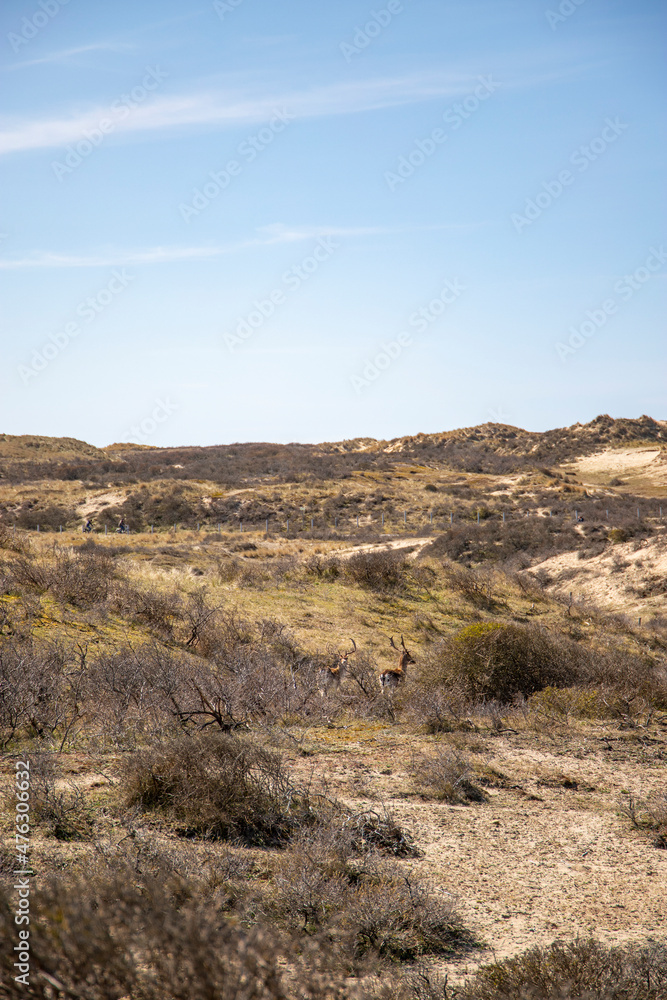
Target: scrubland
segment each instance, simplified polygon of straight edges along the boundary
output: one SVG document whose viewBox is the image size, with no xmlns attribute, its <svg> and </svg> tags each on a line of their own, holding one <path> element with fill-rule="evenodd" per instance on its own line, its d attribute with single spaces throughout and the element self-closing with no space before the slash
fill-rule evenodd
<svg viewBox="0 0 667 1000">
<path fill-rule="evenodd" d="M 217 526 L 213 481 L 183 480 L 179 528 L 168 528 L 172 507 L 150 534 L 145 504 L 174 496 L 173 480 L 89 484 L 56 477 L 5 482 L 0 537 L 0 733 L 3 803 L 0 996 L 115 998 L 349 998 L 410 1000 L 592 997 L 657 1000 L 667 994 L 665 863 L 667 856 L 667 624 L 661 562 L 665 538 L 652 494 L 591 486 L 561 466 L 482 473 L 455 469 L 449 461 L 380 458 L 387 468 L 352 468 L 346 480 L 307 477 L 291 484 L 268 472 L 217 488 L 221 502 L 253 504 L 263 516 L 268 496 L 277 523 L 289 497 L 298 522 L 288 534 Z M 14 776 L 16 760 L 31 761 L 31 987 L 14 984 Z M 415 660 L 393 696 L 380 691 L 379 672 L 395 664 L 402 638 Z M 356 643 L 340 685 L 324 685 L 322 674 Z M 138 521 L 129 537 L 104 533 L 118 511 Z M 427 515 L 454 503 L 458 519 L 431 528 Z M 604 572 L 627 582 L 601 595 L 590 588 Z M 57 510 L 37 534 L 21 513 Z M 91 511 L 97 518 L 92 536 L 73 529 Z M 311 530 L 300 508 L 307 505 L 322 521 Z M 391 512 L 383 531 L 369 510 Z M 584 511 L 585 522 L 572 522 L 571 501 Z M 75 512 L 59 532 L 63 509 Z M 598 575 L 584 572 L 597 559 Z"/>
</svg>

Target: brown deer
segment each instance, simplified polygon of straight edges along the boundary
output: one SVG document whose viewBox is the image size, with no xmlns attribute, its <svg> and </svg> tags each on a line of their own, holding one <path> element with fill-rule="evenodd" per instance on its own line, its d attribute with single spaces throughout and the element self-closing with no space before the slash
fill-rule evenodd
<svg viewBox="0 0 667 1000">
<path fill-rule="evenodd" d="M 348 658 L 356 652 L 356 644 L 354 639 L 350 639 L 353 648 L 344 652 L 337 652 L 337 660 L 334 665 L 330 666 L 324 667 L 319 671 L 319 680 L 320 692 L 323 697 L 332 687 L 339 688 L 348 666 Z"/>
<path fill-rule="evenodd" d="M 397 667 L 382 671 L 379 679 L 382 690 L 393 694 L 399 685 L 405 681 L 408 665 L 413 664 L 416 662 L 407 649 L 404 642 L 403 635 L 401 639 L 402 650 L 398 649 L 394 642 L 393 637 L 390 638 L 390 646 L 399 653 L 399 661 Z"/>
</svg>

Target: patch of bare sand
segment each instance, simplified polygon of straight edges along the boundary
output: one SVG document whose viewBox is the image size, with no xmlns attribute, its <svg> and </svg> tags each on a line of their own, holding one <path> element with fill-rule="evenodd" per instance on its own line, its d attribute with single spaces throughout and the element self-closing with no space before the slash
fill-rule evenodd
<svg viewBox="0 0 667 1000">
<path fill-rule="evenodd" d="M 378 543 L 367 543 L 348 548 L 336 550 L 334 555 L 344 558 L 348 558 L 358 553 L 363 552 L 367 553 L 385 551 L 397 551 L 405 549 L 411 549 L 408 558 L 416 558 L 423 547 L 432 542 L 432 537 L 417 537 L 415 538 L 404 538 Z"/>
<path fill-rule="evenodd" d="M 466 924 L 485 946 L 455 962 L 436 963 L 454 984 L 486 962 L 517 955 L 529 947 L 550 944 L 554 939 L 593 936 L 608 944 L 667 938 L 667 854 L 630 829 L 630 822 L 618 813 L 618 799 L 624 790 L 643 796 L 664 786 L 664 765 L 667 743 L 650 763 L 642 762 L 641 748 L 627 749 L 621 739 L 613 751 L 605 749 L 605 741 L 592 738 L 580 746 L 570 739 L 545 747 L 545 741 L 526 733 L 487 741 L 487 750 L 476 756 L 503 776 L 502 787 L 487 787 L 488 802 L 461 807 L 420 798 L 405 768 L 416 740 L 399 741 L 380 734 L 365 745 L 348 745 L 346 752 L 318 755 L 318 768 L 326 774 L 330 790 L 356 808 L 389 808 L 404 827 L 411 831 L 424 856 L 404 863 L 432 884 L 437 892 L 453 895 Z"/>
<path fill-rule="evenodd" d="M 632 469 L 645 468 L 658 462 L 662 451 L 655 448 L 633 448 L 631 449 L 611 449 L 578 459 L 575 464 L 581 473 L 594 472 L 622 473 Z"/>
<path fill-rule="evenodd" d="M 77 506 L 77 510 L 80 516 L 85 517 L 89 517 L 100 512 L 104 507 L 122 504 L 126 498 L 125 493 L 109 491 L 89 498 Z"/>
<path fill-rule="evenodd" d="M 572 592 L 575 598 L 582 597 L 602 607 L 635 615 L 664 614 L 667 608 L 667 536 L 660 535 L 652 538 L 616 544 L 597 555 L 582 560 L 577 553 L 564 553 L 547 559 L 531 568 L 532 573 L 541 571 L 548 576 L 547 591 L 564 596 Z"/>
<path fill-rule="evenodd" d="M 667 451 L 650 447 L 644 448 L 610 449 L 591 455 L 582 457 L 571 463 L 567 463 L 584 484 L 595 487 L 603 485 L 611 485 L 610 480 L 621 479 L 615 485 L 640 495 L 659 496 L 667 486 Z"/>
</svg>

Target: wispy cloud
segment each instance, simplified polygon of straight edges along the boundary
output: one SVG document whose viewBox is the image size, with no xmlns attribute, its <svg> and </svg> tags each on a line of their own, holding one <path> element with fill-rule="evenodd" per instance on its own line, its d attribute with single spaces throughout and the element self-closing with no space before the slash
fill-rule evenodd
<svg viewBox="0 0 667 1000">
<path fill-rule="evenodd" d="M 325 236 L 334 236 L 350 239 L 410 232 L 439 230 L 460 233 L 486 226 L 487 222 L 461 224 L 455 223 L 408 227 L 369 226 L 365 227 L 315 226 L 292 227 L 279 223 L 257 228 L 258 235 L 239 242 L 219 246 L 153 247 L 136 250 L 122 249 L 86 254 L 66 254 L 49 251 L 36 252 L 26 257 L 0 259 L 0 270 L 43 268 L 123 267 L 168 263 L 190 260 L 208 260 L 245 250 L 259 247 L 308 241 Z"/>
<path fill-rule="evenodd" d="M 195 126 L 239 127 L 265 121 L 280 107 L 299 118 L 307 118 L 358 113 L 366 111 L 407 105 L 433 99 L 452 98 L 467 92 L 477 79 L 467 74 L 418 74 L 416 75 L 334 83 L 303 91 L 275 92 L 249 97 L 230 91 L 212 91 L 189 95 L 162 97 L 138 107 L 115 127 L 115 132 L 145 132 Z M 111 110 L 107 107 L 99 106 L 86 112 L 67 117 L 56 117 L 14 124 L 6 123 L 0 134 L 0 154 L 44 148 L 62 147 L 81 138 L 85 130 L 94 128 Z"/>
<path fill-rule="evenodd" d="M 3 68 L 8 71 L 45 64 L 65 62 L 76 56 L 92 52 L 107 51 L 115 53 L 125 52 L 134 50 L 135 46 L 128 43 L 99 42 L 51 53 L 41 57 L 7 65 Z"/>
</svg>

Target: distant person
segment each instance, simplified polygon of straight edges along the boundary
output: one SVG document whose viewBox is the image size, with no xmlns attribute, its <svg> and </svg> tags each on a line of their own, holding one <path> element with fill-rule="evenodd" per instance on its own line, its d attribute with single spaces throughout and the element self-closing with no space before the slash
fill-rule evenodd
<svg viewBox="0 0 667 1000">
<path fill-rule="evenodd" d="M 128 529 L 123 517 L 121 517 L 118 524 L 117 533 L 125 533 Z"/>
<path fill-rule="evenodd" d="M 88 533 L 92 532 L 93 528 L 92 520 L 88 519 L 85 524 L 85 525 L 83 529 L 84 532 Z"/>
</svg>

